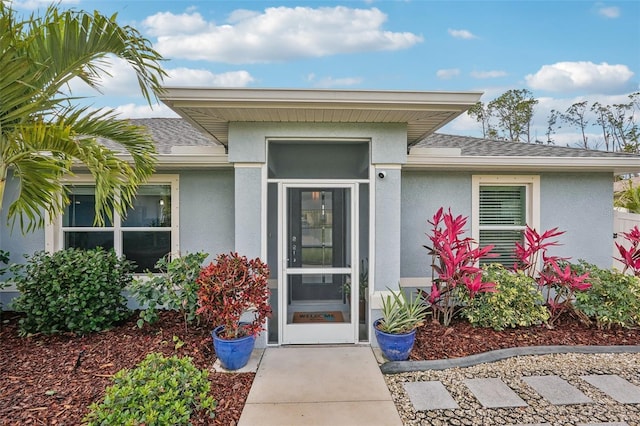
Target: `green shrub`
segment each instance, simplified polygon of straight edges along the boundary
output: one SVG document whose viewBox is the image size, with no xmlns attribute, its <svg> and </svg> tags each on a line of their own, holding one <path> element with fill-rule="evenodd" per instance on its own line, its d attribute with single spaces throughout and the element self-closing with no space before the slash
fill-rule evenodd
<svg viewBox="0 0 640 426">
<path fill-rule="evenodd" d="M 9 263 L 10 258 L 10 254 L 9 252 L 4 250 L 0 250 L 0 263 L 5 265 Z M 0 277 L 1 277 L 6 273 L 9 268 L 5 266 L 1 267 L 0 268 Z M 5 288 L 9 285 L 9 283 L 4 281 L 0 281 L 0 290 L 1 290 Z M 2 303 L 0 300 L 0 313 L 2 313 Z M 1 328 L 1 324 L 0 322 L 0 326 Z"/>
<path fill-rule="evenodd" d="M 37 252 L 32 257 L 27 256 L 27 263 L 13 267 L 14 276 L 13 281 L 21 294 L 13 303 L 14 310 L 27 314 L 20 322 L 21 332 L 25 334 L 39 332 L 47 334 L 66 331 L 84 334 L 109 328 L 115 323 L 127 317 L 126 299 L 121 292 L 131 282 L 132 263 L 123 258 L 119 259 L 113 251 L 106 251 L 99 248 L 91 250 L 66 249 L 55 253 Z"/>
<path fill-rule="evenodd" d="M 472 325 L 482 327 L 490 327 L 496 330 L 502 330 L 508 327 L 529 326 L 542 323 L 548 320 L 550 314 L 544 304 L 543 298 L 535 283 L 534 279 L 521 272 L 512 272 L 497 264 L 493 264 L 483 267 L 483 281 L 495 282 L 497 291 L 490 293 L 480 293 L 472 299 L 466 299 L 466 305 L 461 313 Z"/>
<path fill-rule="evenodd" d="M 197 369 L 189 357 L 179 358 L 175 355 L 169 358 L 157 353 L 151 353 L 135 368 L 131 370 L 123 369 L 114 376 L 114 384 L 107 388 L 102 402 L 93 404 L 89 407 L 90 411 L 84 420 L 90 425 L 187 425 L 194 410 L 205 409 L 213 419 L 216 402 L 210 395 L 210 384 L 207 371 Z"/>
<path fill-rule="evenodd" d="M 153 323 L 158 320 L 158 309 L 163 308 L 177 311 L 181 313 L 184 319 L 186 328 L 188 323 L 193 323 L 197 318 L 196 311 L 198 307 L 198 290 L 199 286 L 196 281 L 200 273 L 202 262 L 208 257 L 207 253 L 198 252 L 188 254 L 183 257 L 177 257 L 170 261 L 168 256 L 161 258 L 155 265 L 160 273 L 149 273 L 147 277 L 134 280 L 130 287 L 131 292 L 134 297 L 141 305 L 146 306 L 146 309 L 141 311 L 137 326 L 142 327 L 144 322 Z"/>
<path fill-rule="evenodd" d="M 615 325 L 625 327 L 640 325 L 640 278 L 610 269 L 601 269 L 580 259 L 580 264 L 571 266 L 579 273 L 589 272 L 588 282 L 592 284 L 591 288 L 584 292 L 576 292 L 574 307 L 591 319 L 595 320 L 596 326 L 600 328 L 609 328 Z"/>
</svg>

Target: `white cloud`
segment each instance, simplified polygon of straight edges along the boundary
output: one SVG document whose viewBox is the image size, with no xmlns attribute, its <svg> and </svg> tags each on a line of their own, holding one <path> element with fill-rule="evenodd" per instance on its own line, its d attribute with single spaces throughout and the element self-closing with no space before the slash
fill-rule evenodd
<svg viewBox="0 0 640 426">
<path fill-rule="evenodd" d="M 460 70 L 456 68 L 452 68 L 454 69 L 441 69 L 436 72 L 436 76 L 440 79 L 450 79 L 459 75 L 460 75 Z"/>
<path fill-rule="evenodd" d="M 634 74 L 627 66 L 622 64 L 610 65 L 606 63 L 597 64 L 585 61 L 579 62 L 560 62 L 550 65 L 544 65 L 534 74 L 530 74 L 525 77 L 527 84 L 534 89 L 558 92 L 569 92 L 582 90 L 600 93 L 611 93 L 630 90 L 631 79 Z"/>
<path fill-rule="evenodd" d="M 234 71 L 217 74 L 215 74 L 207 70 L 183 68 L 177 68 L 175 69 L 167 70 L 169 77 L 165 79 L 165 85 L 170 86 L 181 86 L 232 87 L 243 87 L 255 81 L 248 71 Z"/>
<path fill-rule="evenodd" d="M 605 6 L 600 6 L 597 10 L 598 14 L 606 18 L 613 19 L 618 18 L 620 15 L 620 10 L 618 7 L 614 6 L 604 7 Z"/>
<path fill-rule="evenodd" d="M 478 38 L 478 37 L 469 31 L 464 29 L 458 30 L 452 29 L 448 29 L 448 34 L 455 38 L 466 39 L 466 40 Z"/>
<path fill-rule="evenodd" d="M 25 0 L 21 1 L 19 0 L 9 1 L 14 9 L 23 9 L 34 10 L 40 8 L 46 8 L 52 4 L 79 4 L 81 0 L 60 0 L 53 2 L 50 0 Z"/>
<path fill-rule="evenodd" d="M 139 105 L 131 103 L 129 104 L 121 105 L 114 108 L 115 111 L 119 114 L 119 118 L 175 118 L 179 116 L 165 104 L 155 104 L 151 107 L 148 105 Z"/>
<path fill-rule="evenodd" d="M 163 85 L 171 86 L 243 87 L 255 81 L 248 71 L 232 71 L 218 74 L 202 69 L 181 68 L 165 69 L 168 75 L 165 79 Z M 141 96 L 137 79 L 135 73 L 125 61 L 119 58 L 112 57 L 107 60 L 105 68 L 112 76 L 102 75 L 99 81 L 102 93 L 109 96 L 134 97 Z M 70 84 L 72 92 L 75 96 L 95 96 L 96 92 L 91 89 L 76 77 Z"/>
<path fill-rule="evenodd" d="M 422 36 L 407 32 L 392 32 L 381 29 L 387 18 L 378 8 L 356 9 L 338 6 L 317 8 L 303 7 L 280 7 L 268 8 L 263 12 L 236 10 L 230 16 L 228 22 L 222 25 L 204 21 L 198 13 L 176 15 L 166 12 L 151 16 L 143 21 L 143 25 L 149 33 L 158 37 L 154 47 L 166 57 L 216 61 L 230 63 L 261 63 L 357 52 L 405 49 L 423 41 Z"/>
<path fill-rule="evenodd" d="M 482 79 L 495 78 L 503 77 L 509 75 L 504 71 L 497 70 L 493 70 L 491 71 L 473 71 L 470 73 L 471 77 L 478 79 Z"/>
<path fill-rule="evenodd" d="M 142 24 L 147 30 L 150 35 L 158 37 L 170 36 L 176 33 L 183 34 L 195 34 L 199 32 L 206 31 L 212 24 L 206 22 L 199 13 L 194 12 L 179 14 L 175 14 L 168 12 L 159 12 L 143 20 Z"/>
</svg>

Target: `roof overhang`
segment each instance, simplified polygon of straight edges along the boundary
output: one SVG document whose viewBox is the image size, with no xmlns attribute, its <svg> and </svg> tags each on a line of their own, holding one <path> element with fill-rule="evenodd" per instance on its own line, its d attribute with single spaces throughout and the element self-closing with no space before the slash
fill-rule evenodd
<svg viewBox="0 0 640 426">
<path fill-rule="evenodd" d="M 457 117 L 480 100 L 482 92 L 439 92 L 328 90 L 295 89 L 203 88 L 166 87 L 160 99 L 183 118 L 204 132 L 212 136 L 222 145 L 228 145 L 229 122 L 334 123 L 407 123 L 407 145 L 411 146 Z"/>
<path fill-rule="evenodd" d="M 547 157 L 507 156 L 463 156 L 455 155 L 451 156 L 409 155 L 403 169 L 439 170 L 469 170 L 505 172 L 587 172 L 610 172 L 617 175 L 632 173 L 640 172 L 640 163 L 637 157 L 626 158 L 622 157 Z"/>
</svg>

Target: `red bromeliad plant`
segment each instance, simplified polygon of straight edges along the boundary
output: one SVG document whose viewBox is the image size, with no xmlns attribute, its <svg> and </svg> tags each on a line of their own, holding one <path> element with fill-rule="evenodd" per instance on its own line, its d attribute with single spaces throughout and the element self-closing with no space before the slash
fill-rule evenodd
<svg viewBox="0 0 640 426">
<path fill-rule="evenodd" d="M 271 308 L 268 303 L 270 294 L 267 281 L 269 274 L 269 267 L 258 258 L 249 261 L 246 256 L 241 256 L 236 253 L 220 254 L 215 261 L 201 270 L 197 283 L 199 284 L 198 296 L 200 308 L 196 312 L 215 326 L 224 325 L 224 330 L 220 338 L 229 339 L 251 335 L 256 335 L 264 329 L 265 320 L 271 316 Z M 241 315 L 248 311 L 253 311 L 254 319 L 248 323 L 240 322 Z"/>
<path fill-rule="evenodd" d="M 625 265 L 622 272 L 626 273 L 629 269 L 635 276 L 640 277 L 640 230 L 637 225 L 632 228 L 630 232 L 626 232 L 622 233 L 626 240 L 631 243 L 630 247 L 628 249 L 616 242 L 615 244 L 619 252 L 621 257 L 616 259 L 623 263 Z"/>
<path fill-rule="evenodd" d="M 450 209 L 446 214 L 441 207 L 428 223 L 433 227 L 432 234 L 428 236 L 433 246 L 424 246 L 432 257 L 432 268 L 437 274 L 437 278 L 432 279 L 432 288 L 428 299 L 432 306 L 433 318 L 442 321 L 443 325 L 448 326 L 455 315 L 458 303 L 454 294 L 457 287 L 467 290 L 471 299 L 479 292 L 495 292 L 495 283 L 482 283 L 482 270 L 478 265 L 480 258 L 493 256 L 488 253 L 493 249 L 493 245 L 482 248 L 474 247 L 475 241 L 468 237 L 462 237 L 467 218 L 462 216 L 453 217 Z"/>
<path fill-rule="evenodd" d="M 590 274 L 579 275 L 567 264 L 560 266 L 559 262 L 565 261 L 569 259 L 555 256 L 547 256 L 548 247 L 559 245 L 558 241 L 550 241 L 550 239 L 561 235 L 565 233 L 555 228 L 540 234 L 534 229 L 527 226 L 524 232 L 524 244 L 517 243 L 515 252 L 518 260 L 514 266 L 514 271 L 521 271 L 535 279 L 539 286 L 547 288 L 546 302 L 550 312 L 549 325 L 552 325 L 562 312 L 573 309 L 574 292 L 586 290 L 592 286 L 585 281 Z M 539 270 L 540 257 L 542 261 L 542 266 Z"/>
</svg>

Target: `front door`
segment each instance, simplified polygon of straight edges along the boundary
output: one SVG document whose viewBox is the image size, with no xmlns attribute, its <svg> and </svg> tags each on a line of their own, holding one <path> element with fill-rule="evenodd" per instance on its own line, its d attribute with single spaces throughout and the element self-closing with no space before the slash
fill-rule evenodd
<svg viewBox="0 0 640 426">
<path fill-rule="evenodd" d="M 282 344 L 357 343 L 357 310 L 353 300 L 358 300 L 358 285 L 351 285 L 358 276 L 357 267 L 357 223 L 357 186 L 352 184 L 281 184 L 282 232 L 280 248 L 282 269 L 280 285 L 280 319 L 282 323 Z"/>
</svg>

